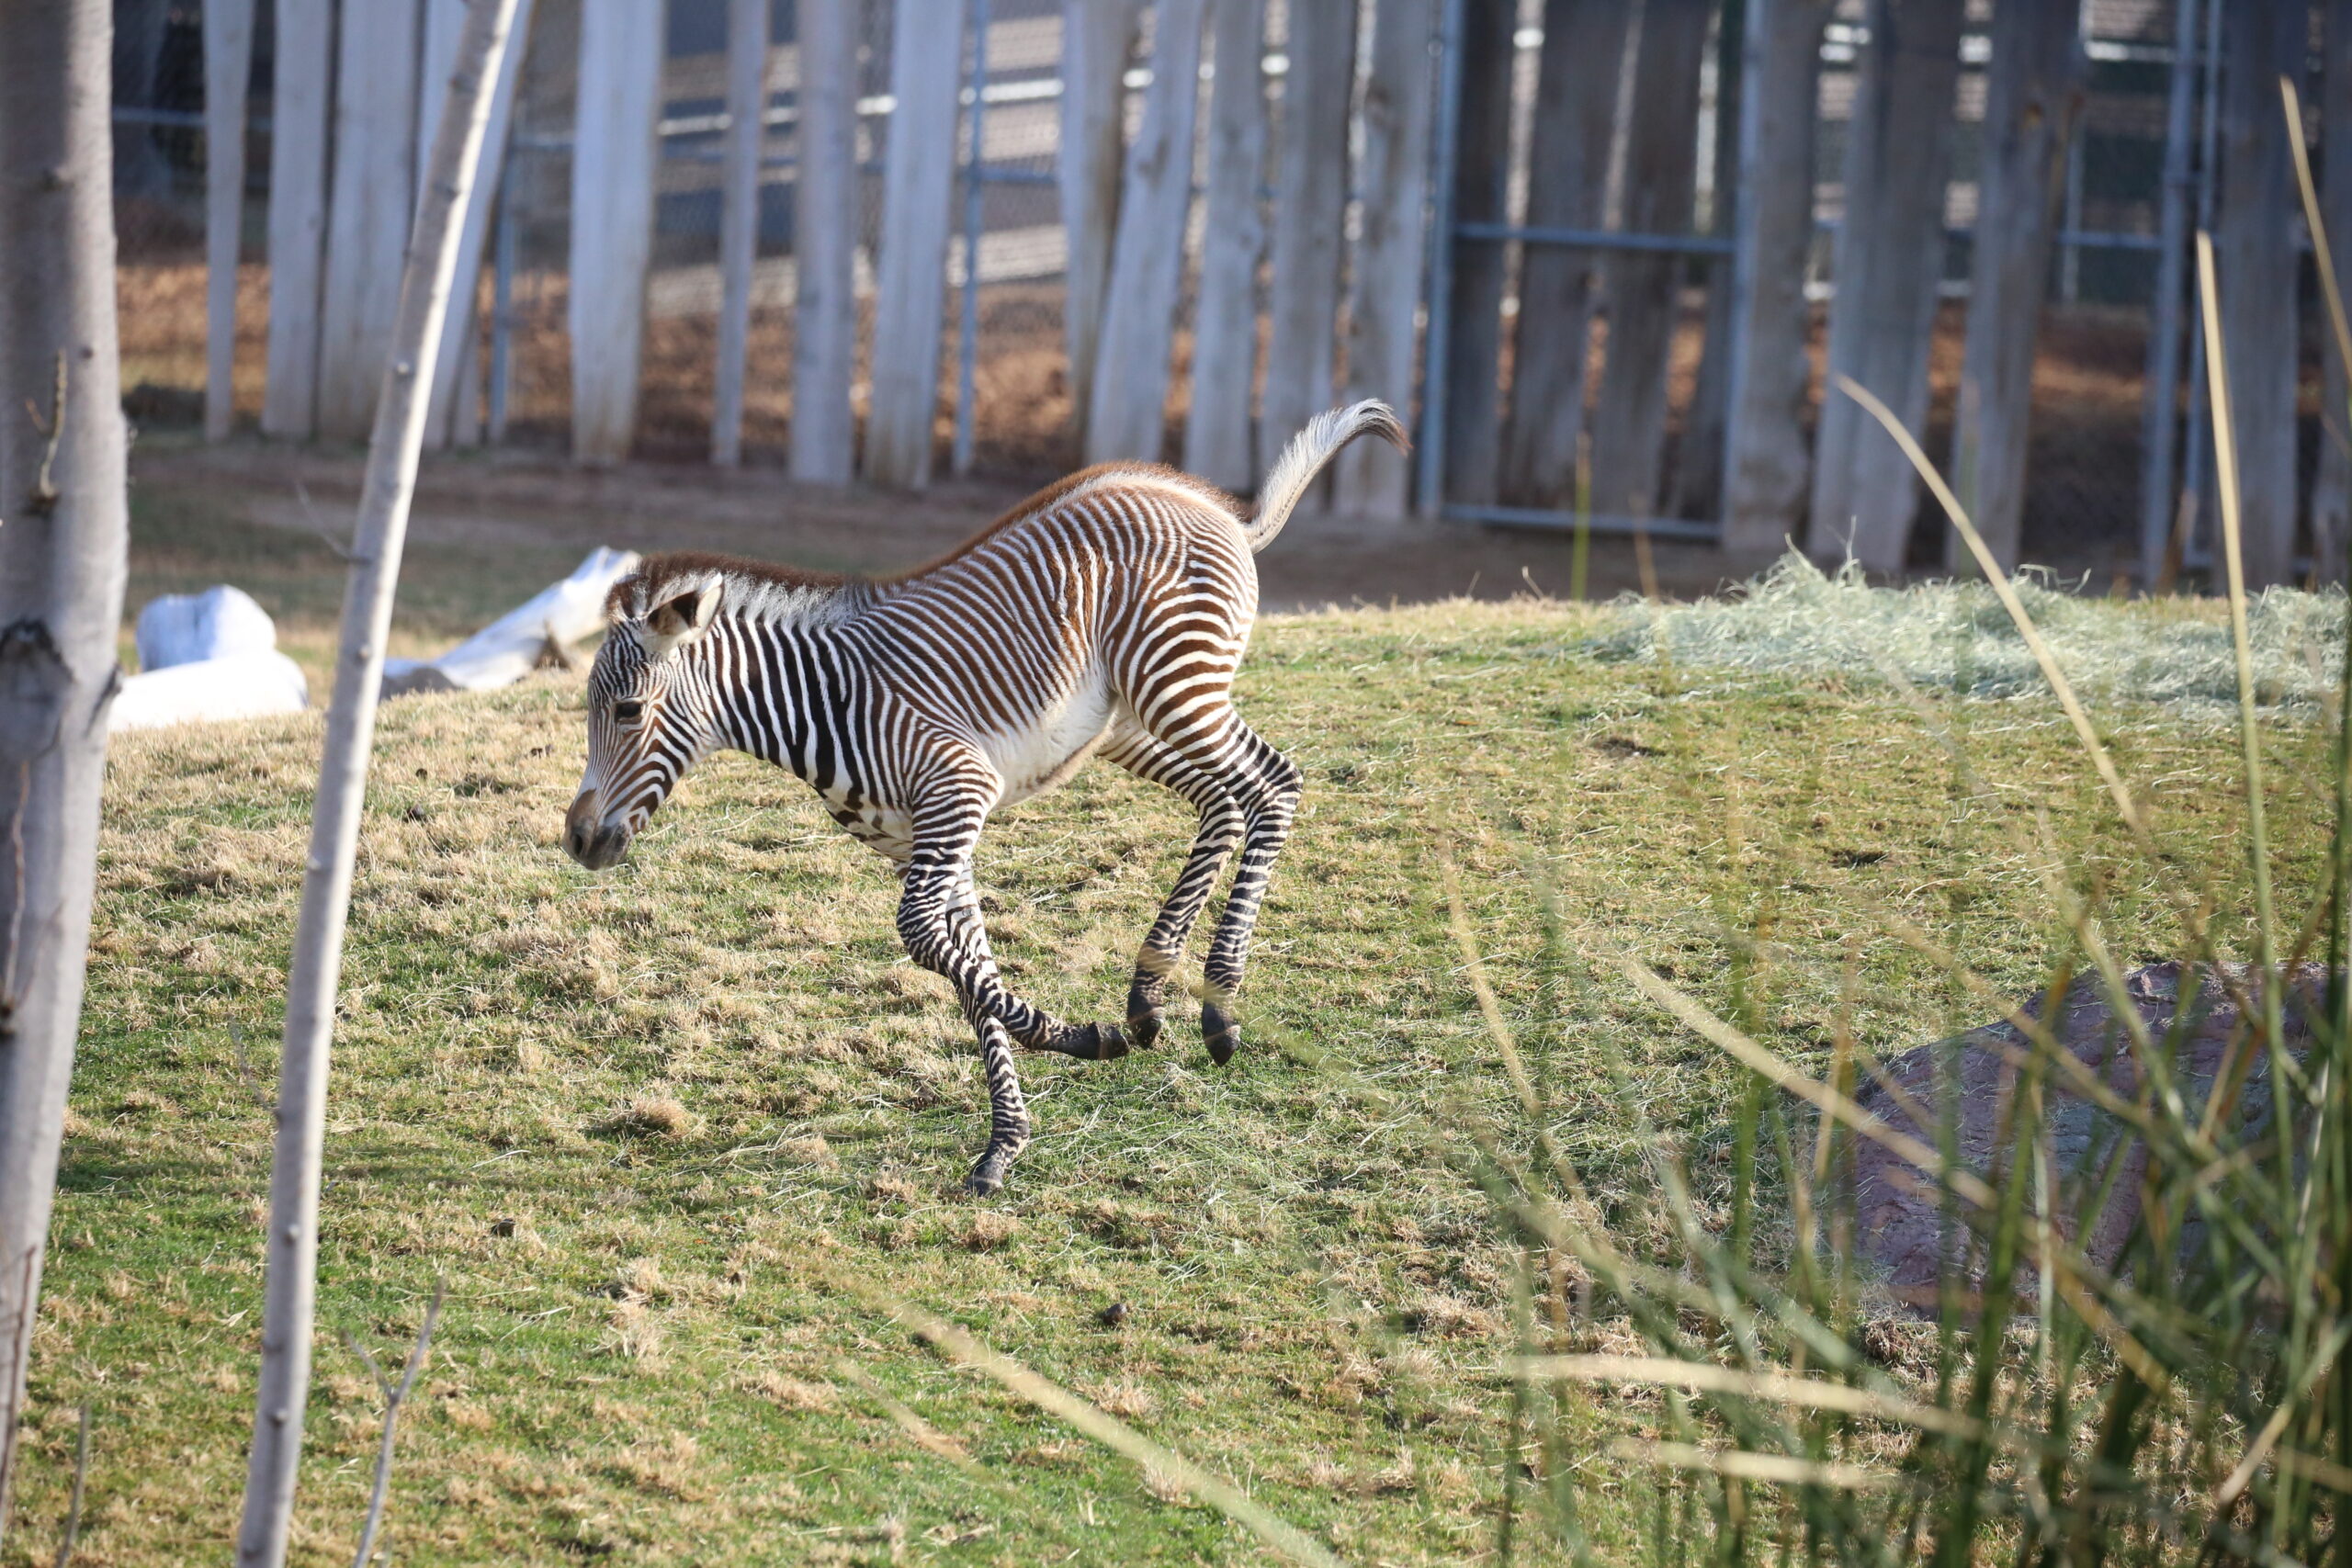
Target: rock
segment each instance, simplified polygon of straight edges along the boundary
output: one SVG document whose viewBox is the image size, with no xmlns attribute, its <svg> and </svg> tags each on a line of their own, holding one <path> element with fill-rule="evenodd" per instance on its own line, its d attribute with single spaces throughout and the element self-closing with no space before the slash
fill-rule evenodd
<svg viewBox="0 0 2352 1568">
<path fill-rule="evenodd" d="M 1956 1090 L 1959 1159 L 1998 1191 L 2008 1177 L 2010 1105 L 2031 1047 L 2022 1032 L 2005 1021 L 1885 1060 L 1879 1078 L 1863 1080 L 1853 1097 L 1869 1112 L 1934 1148 L 1939 1142 L 1939 1058 Z M 2257 978 L 2250 964 L 2204 965 L 2169 962 L 2129 972 L 2125 988 L 2152 1041 L 2172 1052 L 2172 1076 L 2191 1115 L 2201 1117 L 2227 1056 L 2236 1094 L 2226 1123 L 2236 1140 L 2263 1133 L 2271 1114 L 2269 1053 L 2256 1049 L 2223 985 L 2244 991 Z M 2147 1149 L 2121 1122 L 2077 1092 L 2055 1066 L 2045 1075 L 2044 1118 L 2057 1224 L 2101 1269 L 2116 1263 L 2139 1215 Z M 1935 1313 L 1940 1257 L 1967 1258 L 1970 1234 L 1962 1225 L 1947 1239 L 1941 1194 L 1930 1180 L 1881 1145 L 1857 1138 L 1854 1160 L 1856 1246 L 1863 1263 L 1894 1299 L 1924 1316 Z M 2064 995 L 2052 1031 L 2055 1039 L 2122 1100 L 2140 1093 L 2143 1066 L 2098 976 L 2076 978 Z M 2299 1059 L 2312 1043 L 2306 1018 L 2324 1004 L 2325 969 L 2309 962 L 2290 971 L 2284 1008 L 2288 1050 Z M 2042 1017 L 2044 998 L 2037 995 L 2018 1009 L 2026 1017 Z M 2191 998 L 2189 1015 L 2174 1029 L 2184 993 Z M 2031 1272 L 2020 1271 L 2020 1288 L 2030 1288 Z"/>
<path fill-rule="evenodd" d="M 146 604 L 137 618 L 135 638 L 141 671 L 146 672 L 231 656 L 273 651 L 276 648 L 274 621 L 248 594 L 232 586 L 217 585 L 199 593 L 161 596 Z"/>
</svg>

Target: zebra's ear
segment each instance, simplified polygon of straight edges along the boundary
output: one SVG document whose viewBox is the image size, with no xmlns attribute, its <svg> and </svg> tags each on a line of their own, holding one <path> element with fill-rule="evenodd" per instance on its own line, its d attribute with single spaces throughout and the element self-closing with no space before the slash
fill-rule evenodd
<svg viewBox="0 0 2352 1568">
<path fill-rule="evenodd" d="M 722 595 L 718 582 L 708 582 L 679 592 L 650 611 L 643 619 L 639 640 L 649 655 L 658 658 L 701 633 L 715 617 Z"/>
</svg>

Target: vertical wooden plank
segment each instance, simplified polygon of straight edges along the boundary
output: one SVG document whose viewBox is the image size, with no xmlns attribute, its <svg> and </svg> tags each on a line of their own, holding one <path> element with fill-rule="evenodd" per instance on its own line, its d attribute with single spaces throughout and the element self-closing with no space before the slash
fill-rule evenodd
<svg viewBox="0 0 2352 1568">
<path fill-rule="evenodd" d="M 2033 359 L 2068 153 L 2081 100 L 2077 14 L 2034 0 L 1998 0 L 1993 19 L 1967 333 L 1953 463 L 1962 500 L 1979 533 L 2006 570 L 2018 565 L 2024 500 Z M 1969 567 L 1970 558 L 1955 529 L 1947 535 L 1947 565 L 1956 572 Z"/>
<path fill-rule="evenodd" d="M 725 144 L 719 251 L 722 280 L 712 436 L 712 463 L 730 468 L 740 463 L 752 275 L 758 239 L 762 149 L 764 142 L 765 86 L 769 36 L 769 0 L 729 0 L 728 15 L 728 133 Z"/>
<path fill-rule="evenodd" d="M 1082 448 L 1090 464 L 1125 457 L 1159 461 L 1164 443 L 1164 413 L 1192 194 L 1204 0 L 1157 0 L 1151 72 L 1137 137 L 1128 151 L 1106 298 L 1111 306 L 1102 327 Z"/>
<path fill-rule="evenodd" d="M 857 317 L 854 290 L 854 254 L 856 237 L 854 118 L 856 90 L 857 0 L 798 0 L 797 17 L 798 60 L 794 245 L 796 276 L 794 384 L 790 432 L 790 473 L 800 482 L 844 484 L 852 478 L 854 442 L 852 383 Z"/>
<path fill-rule="evenodd" d="M 1363 131 L 1362 214 L 1351 279 L 1345 403 L 1376 396 L 1412 423 L 1416 319 L 1421 300 L 1426 247 L 1424 212 L 1435 87 L 1433 40 L 1438 17 L 1436 0 L 1381 0 L 1374 14 L 1372 58 L 1361 117 Z M 1407 457 L 1381 442 L 1360 441 L 1342 451 L 1334 467 L 1334 507 L 1343 513 L 1396 520 L 1408 513 L 1409 471 Z"/>
<path fill-rule="evenodd" d="M 518 0 L 509 47 L 503 54 L 489 111 L 482 166 L 474 197 L 464 212 L 455 288 L 444 323 L 426 429 L 426 445 L 431 447 L 478 445 L 481 437 L 481 361 L 478 352 L 481 278 L 501 195 L 507 150 L 534 9 L 534 0 Z"/>
<path fill-rule="evenodd" d="M 1330 406 L 1334 398 L 1342 233 L 1349 186 L 1349 113 L 1354 73 L 1358 13 L 1355 0 L 1290 0 L 1288 45 L 1277 161 L 1270 301 L 1271 338 L 1260 424 L 1260 451 L 1275 454 L 1315 415 Z M 1302 504 L 1317 504 L 1312 493 Z"/>
<path fill-rule="evenodd" d="M 1592 446 L 1593 504 L 1600 512 L 1647 517 L 1657 513 L 1667 427 L 1669 359 L 1679 314 L 1679 286 L 1685 268 L 1684 257 L 1626 252 L 1609 260 L 1611 314 L 1606 361 L 1595 410 Z M 1683 234 L 1692 230 L 1700 90 L 1712 0 L 1646 0 L 1642 17 L 1635 77 L 1641 87 L 1632 97 L 1623 205 L 1624 229 L 1630 232 Z"/>
<path fill-rule="evenodd" d="M 1944 220 L 1963 0 L 1871 0 L 1869 39 L 1859 73 L 1845 165 L 1844 214 L 1835 251 L 1828 352 L 1830 372 L 1849 376 L 1885 401 L 1917 436 L 1927 413 L 1928 351 L 1946 243 Z M 1902 570 L 1917 498 L 1917 477 L 1897 446 L 1856 403 L 1833 390 L 1825 393 L 1818 435 L 1809 547 L 1817 557 L 1852 554 L 1866 568 L 1889 574 Z"/>
<path fill-rule="evenodd" d="M 1589 251 L 1532 245 L 1525 248 L 1513 342 L 1512 399 L 1501 442 L 1500 499 L 1516 506 L 1559 507 L 1571 503 L 1586 400 L 1590 323 L 1601 271 L 1600 256 Z M 1532 226 L 1600 229 L 1622 94 L 1624 49 L 1634 6 L 1585 0 L 1547 0 L 1530 154 L 1528 221 Z"/>
<path fill-rule="evenodd" d="M 1082 445 L 1100 342 L 1103 308 L 1117 221 L 1124 139 L 1125 75 L 1136 41 L 1143 0 L 1065 0 L 1062 28 L 1062 93 L 1057 168 L 1066 248 L 1064 325 L 1072 404 L 1072 435 Z"/>
<path fill-rule="evenodd" d="M 571 195 L 569 324 L 572 348 L 573 449 L 575 460 L 589 464 L 616 463 L 628 456 L 637 413 L 647 273 L 650 265 L 664 45 L 663 7 L 639 0 L 582 0 Z"/>
<path fill-rule="evenodd" d="M 333 73 L 334 0 L 275 0 L 276 37 L 268 217 L 270 311 L 262 429 L 267 435 L 305 439 L 315 432 L 322 276 L 327 206 L 327 157 Z"/>
<path fill-rule="evenodd" d="M 939 0 L 897 0 L 894 20 L 891 85 L 894 101 L 888 142 L 870 403 L 863 470 L 868 481 L 887 488 L 922 489 L 929 481 L 940 389 L 941 338 L 956 153 L 957 96 L 964 46 L 961 2 L 943 6 Z"/>
<path fill-rule="evenodd" d="M 1668 514 L 1683 518 L 1713 517 L 1719 509 L 1731 355 L 1729 346 L 1734 293 L 1732 258 L 1719 254 L 1694 264 L 1692 271 L 1704 281 L 1705 305 L 1700 363 L 1672 476 Z M 1726 241 L 1734 238 L 1739 197 L 1738 164 L 1747 0 L 1724 0 L 1717 24 L 1715 95 L 1709 233 Z"/>
<path fill-rule="evenodd" d="M 317 427 L 331 441 L 363 441 L 368 433 L 397 310 L 400 277 L 414 200 L 414 123 L 420 14 L 412 0 L 382 0 L 345 6 L 340 18 L 332 186 L 322 314 Z"/>
<path fill-rule="evenodd" d="M 1439 241 L 1452 249 L 1452 277 L 1448 294 L 1449 342 L 1442 372 L 1445 381 L 1442 493 L 1446 501 L 1483 504 L 1497 500 L 1501 446 L 1498 368 L 1502 345 L 1500 311 L 1507 258 L 1504 245 L 1487 241 L 1460 241 L 1448 234 Z M 1464 0 L 1458 68 L 1459 122 L 1452 177 L 1454 224 L 1503 223 L 1509 215 L 1510 101 L 1516 11 L 1515 0 Z"/>
<path fill-rule="evenodd" d="M 2299 202 L 2277 85 L 2281 74 L 2301 83 L 2305 63 L 2307 9 L 2304 0 L 2227 0 L 2222 8 L 2222 81 L 2219 124 L 2221 194 L 2215 226 L 2216 270 L 2240 476 L 2245 578 L 2250 590 L 2292 581 L 2297 511 L 2298 234 Z"/>
<path fill-rule="evenodd" d="M 2324 81 L 2321 85 L 2323 157 L 2320 170 L 2322 215 L 2333 250 L 2338 291 L 2352 299 L 2352 0 L 2326 0 L 2324 12 Z M 2324 349 L 2324 373 L 2319 464 L 2311 507 L 2313 574 L 2322 582 L 2344 582 L 2352 545 L 2352 410 L 2347 410 L 2347 370 L 2331 340 Z"/>
<path fill-rule="evenodd" d="M 233 374 L 238 269 L 243 218 L 246 104 L 252 52 L 253 0 L 208 0 L 202 17 L 205 73 L 207 216 L 207 371 L 205 406 L 205 438 L 216 442 L 230 434 L 234 405 Z"/>
<path fill-rule="evenodd" d="M 1266 117 L 1261 67 L 1264 0 L 1212 0 L 1210 22 L 1214 68 L 1206 141 L 1205 225 L 1194 314 L 1194 338 L 1183 453 L 1184 468 L 1230 491 L 1244 491 L 1255 485 L 1259 472 L 1252 457 L 1253 400 L 1257 351 L 1257 275 L 1266 239 L 1261 199 L 1266 149 Z"/>
<path fill-rule="evenodd" d="M 1749 558 L 1779 551 L 1798 527 L 1809 478 L 1803 415 L 1812 378 L 1805 343 L 1809 312 L 1803 285 L 1813 238 L 1815 138 L 1819 48 L 1833 0 L 1750 0 L 1744 55 L 1736 245 L 1733 269 L 1722 542 L 1726 553 Z"/>
</svg>

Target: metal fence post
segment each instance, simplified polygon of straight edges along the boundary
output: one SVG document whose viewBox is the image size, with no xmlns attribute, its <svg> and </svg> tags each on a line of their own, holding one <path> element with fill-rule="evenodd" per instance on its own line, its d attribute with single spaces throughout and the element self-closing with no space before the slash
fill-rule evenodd
<svg viewBox="0 0 2352 1568">
<path fill-rule="evenodd" d="M 978 325 L 977 294 L 979 282 L 979 253 L 985 216 L 983 200 L 985 97 L 988 72 L 987 35 L 989 23 L 989 0 L 972 0 L 971 101 L 967 121 L 969 143 L 965 173 L 964 234 L 964 270 L 960 301 L 957 390 L 950 470 L 957 479 L 970 475 L 974 461 L 975 387 Z"/>
<path fill-rule="evenodd" d="M 493 243 L 493 293 L 489 371 L 487 440 L 492 446 L 504 444 L 509 418 L 514 315 L 513 290 L 519 247 L 516 182 L 520 138 L 508 141 L 498 184 L 496 224 Z"/>
<path fill-rule="evenodd" d="M 1427 519 L 1437 520 L 1442 510 L 1448 355 L 1450 351 L 1452 273 L 1454 239 L 1454 164 L 1459 130 L 1461 47 L 1466 0 L 1445 0 L 1440 39 L 1440 92 L 1437 124 L 1430 149 L 1431 220 L 1428 242 L 1426 326 L 1423 367 L 1421 437 L 1418 456 L 1416 510 Z"/>
<path fill-rule="evenodd" d="M 2181 321 L 2192 178 L 2190 160 L 2198 50 L 2196 40 L 2199 0 L 2178 0 L 2176 16 L 2175 52 L 2168 96 L 2158 275 L 2153 305 L 2143 420 L 2140 572 L 2143 588 L 2152 588 L 2158 580 L 2175 514 L 2173 482 L 2176 450 Z"/>
</svg>

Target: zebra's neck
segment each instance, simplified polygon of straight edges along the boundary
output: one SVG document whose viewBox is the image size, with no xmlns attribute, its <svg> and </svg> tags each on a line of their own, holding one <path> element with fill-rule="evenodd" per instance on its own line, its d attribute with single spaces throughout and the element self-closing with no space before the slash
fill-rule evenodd
<svg viewBox="0 0 2352 1568">
<path fill-rule="evenodd" d="M 726 613 L 693 648 L 698 678 L 706 683 L 720 744 L 786 768 L 822 789 L 829 786 L 838 761 L 827 716 L 840 705 L 842 661 L 829 655 L 842 619 L 838 614 L 751 616 Z"/>
</svg>

